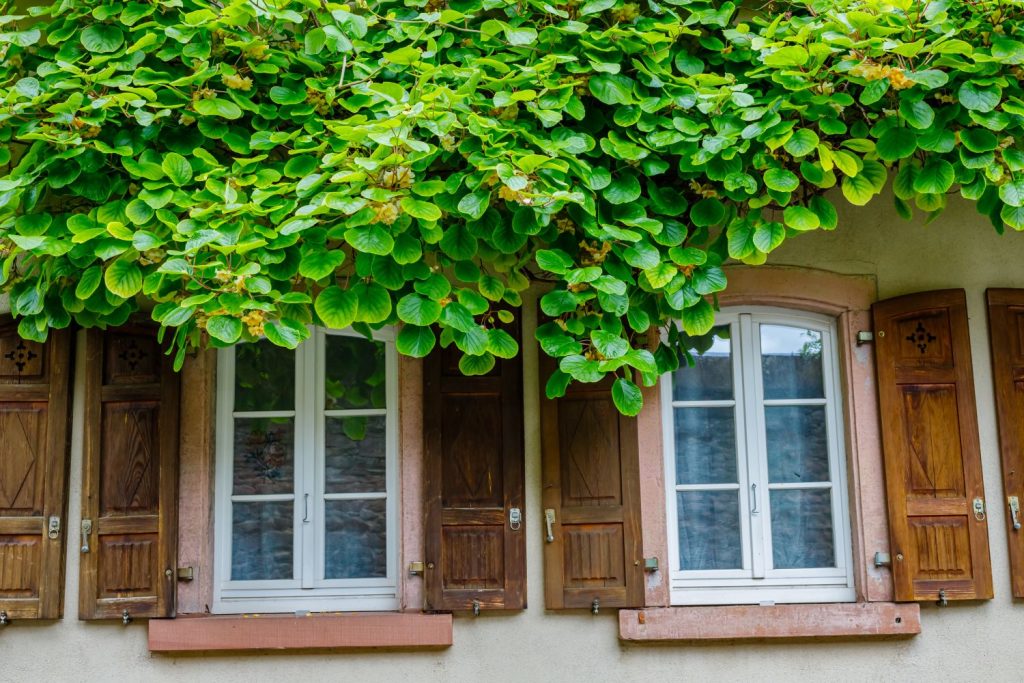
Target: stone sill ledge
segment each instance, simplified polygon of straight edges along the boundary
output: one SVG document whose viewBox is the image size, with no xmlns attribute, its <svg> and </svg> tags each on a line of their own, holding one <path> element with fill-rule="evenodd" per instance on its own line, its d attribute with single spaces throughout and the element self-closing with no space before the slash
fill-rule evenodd
<svg viewBox="0 0 1024 683">
<path fill-rule="evenodd" d="M 387 648 L 392 649 L 436 649 L 449 647 L 452 643 L 452 616 L 448 614 L 390 613 L 368 614 L 313 614 L 306 616 L 280 615 L 201 615 L 149 620 L 148 649 L 156 653 L 223 652 L 290 650 L 334 650 Z"/>
<path fill-rule="evenodd" d="M 871 603 L 837 603 L 833 604 L 804 604 L 765 606 L 706 606 L 621 610 L 619 614 L 620 640 L 634 642 L 772 639 L 800 639 L 886 637 L 912 636 L 921 632 L 919 604 Z"/>
</svg>

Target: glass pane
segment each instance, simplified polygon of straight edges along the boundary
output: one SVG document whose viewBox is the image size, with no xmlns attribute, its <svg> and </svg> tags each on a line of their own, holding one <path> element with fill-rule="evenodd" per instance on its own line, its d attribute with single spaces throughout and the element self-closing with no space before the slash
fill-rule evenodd
<svg viewBox="0 0 1024 683">
<path fill-rule="evenodd" d="M 739 516 L 738 490 L 724 491 L 687 491 L 677 493 L 679 521 L 678 527 L 681 570 L 694 570 L 742 569 L 741 538 Z"/>
<path fill-rule="evenodd" d="M 386 577 L 386 500 L 361 500 L 325 501 L 326 519 L 325 578 L 331 579 Z"/>
<path fill-rule="evenodd" d="M 826 412 L 825 406 L 765 406 L 766 442 L 770 483 L 816 482 L 826 482 L 831 481 L 827 437 Z"/>
<path fill-rule="evenodd" d="M 738 483 L 735 441 L 734 408 L 687 408 L 675 408 L 676 470 L 676 484 Z"/>
<path fill-rule="evenodd" d="M 835 567 L 835 558 L 830 490 L 805 489 L 801 490 L 771 490 L 770 495 L 772 532 L 773 566 L 777 569 Z"/>
<path fill-rule="evenodd" d="M 382 416 L 355 416 L 351 417 L 326 417 L 325 472 L 325 490 L 329 493 L 382 492 L 386 490 L 385 476 L 386 472 L 386 418 Z"/>
<path fill-rule="evenodd" d="M 673 401 L 726 400 L 733 398 L 733 386 L 730 332 L 729 326 L 714 327 L 708 334 L 698 337 L 683 336 L 684 343 L 689 350 L 695 362 L 694 367 L 688 367 L 684 358 L 680 358 L 680 367 L 673 375 Z"/>
<path fill-rule="evenodd" d="M 274 345 L 265 339 L 254 343 L 238 344 L 235 351 L 235 411 L 271 411 L 290 410 L 294 409 L 295 379 L 295 352 Z"/>
<path fill-rule="evenodd" d="M 234 434 L 233 495 L 245 495 L 291 493 L 293 489 L 294 473 L 294 426 L 292 418 L 235 418 Z"/>
<path fill-rule="evenodd" d="M 293 506 L 292 501 L 233 503 L 232 554 L 231 580 L 250 580 L 293 579 Z"/>
<path fill-rule="evenodd" d="M 762 324 L 760 328 L 763 379 L 765 399 L 824 398 L 822 360 L 822 334 L 817 331 L 787 326 Z"/>
<path fill-rule="evenodd" d="M 364 338 L 338 335 L 326 335 L 325 366 L 326 373 L 325 406 L 326 410 L 378 408 L 386 408 L 385 355 L 385 343 Z"/>
</svg>

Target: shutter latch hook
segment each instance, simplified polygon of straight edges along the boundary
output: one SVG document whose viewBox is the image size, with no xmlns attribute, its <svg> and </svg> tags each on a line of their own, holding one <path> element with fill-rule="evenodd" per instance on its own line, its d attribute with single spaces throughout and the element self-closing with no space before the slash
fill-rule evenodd
<svg viewBox="0 0 1024 683">
<path fill-rule="evenodd" d="M 472 607 L 472 612 L 474 617 L 478 617 L 480 613 L 480 604 L 479 600 L 473 600 Z"/>
<path fill-rule="evenodd" d="M 8 615 L 6 611 L 0 611 L 0 626 L 7 626 L 10 622 L 8 618 Z"/>
<path fill-rule="evenodd" d="M 600 602 L 599 598 L 595 598 L 592 602 L 591 609 L 592 614 L 597 615 L 600 609 Z"/>
<path fill-rule="evenodd" d="M 936 603 L 937 607 L 944 607 L 948 606 L 948 600 L 946 596 L 946 593 L 944 589 L 940 589 Z"/>
<path fill-rule="evenodd" d="M 124 609 L 121 616 L 123 624 L 127 626 L 129 624 L 134 620 L 129 613 L 128 609 Z"/>
</svg>

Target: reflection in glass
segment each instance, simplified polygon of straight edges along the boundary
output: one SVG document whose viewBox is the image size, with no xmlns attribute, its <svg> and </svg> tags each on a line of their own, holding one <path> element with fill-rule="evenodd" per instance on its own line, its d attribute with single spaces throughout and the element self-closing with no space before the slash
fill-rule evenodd
<svg viewBox="0 0 1024 683">
<path fill-rule="evenodd" d="M 742 568 L 742 557 L 738 497 L 738 490 L 722 491 L 686 491 L 677 493 L 680 566 L 682 570 L 713 570 Z"/>
<path fill-rule="evenodd" d="M 281 411 L 294 409 L 295 379 L 295 352 L 275 345 L 265 339 L 252 343 L 238 344 L 235 351 L 235 411 Z"/>
<path fill-rule="evenodd" d="M 354 416 L 350 417 L 326 417 L 325 422 L 325 489 L 327 493 L 382 492 L 386 490 L 386 416 Z"/>
<path fill-rule="evenodd" d="M 824 398 L 822 359 L 822 334 L 817 331 L 788 326 L 761 324 L 760 330 L 764 399 Z"/>
<path fill-rule="evenodd" d="M 293 501 L 270 502 L 234 502 L 232 509 L 232 553 L 231 580 L 252 580 L 293 579 Z"/>
<path fill-rule="evenodd" d="M 773 560 L 774 568 L 782 569 L 835 567 L 835 559 L 833 523 L 831 504 L 831 491 L 827 489 L 792 489 L 788 490 L 772 490 L 770 494 Z"/>
<path fill-rule="evenodd" d="M 735 442 L 734 407 L 715 408 L 684 407 L 675 409 L 676 461 L 676 484 L 734 483 L 738 482 Z"/>
<path fill-rule="evenodd" d="M 766 406 L 765 410 L 766 442 L 770 483 L 819 482 L 831 481 L 827 437 L 826 410 L 824 406 Z"/>
<path fill-rule="evenodd" d="M 378 341 L 372 341 L 365 338 L 340 335 L 325 335 L 325 342 L 325 410 L 380 408 L 386 408 L 385 343 Z"/>
<path fill-rule="evenodd" d="M 294 470 L 294 418 L 236 418 L 234 422 L 234 434 L 233 495 L 246 495 L 289 493 L 293 492 Z"/>
<path fill-rule="evenodd" d="M 326 519 L 325 579 L 376 578 L 386 576 L 386 501 L 382 499 L 368 500 L 328 500 L 325 504 Z"/>
<path fill-rule="evenodd" d="M 726 326 L 719 326 L 714 328 L 707 334 L 700 337 L 684 337 L 684 342 L 695 362 L 694 367 L 688 367 L 685 358 L 680 358 L 680 368 L 673 373 L 673 401 L 729 400 L 733 398 L 733 382 L 731 354 L 730 328 Z"/>
</svg>

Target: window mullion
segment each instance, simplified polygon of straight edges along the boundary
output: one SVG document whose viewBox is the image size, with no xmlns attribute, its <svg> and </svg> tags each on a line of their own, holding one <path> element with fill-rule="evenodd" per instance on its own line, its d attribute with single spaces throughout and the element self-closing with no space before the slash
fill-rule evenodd
<svg viewBox="0 0 1024 683">
<path fill-rule="evenodd" d="M 745 314 L 740 317 L 740 353 L 743 370 L 743 401 L 745 436 L 744 470 L 747 476 L 745 491 L 749 511 L 745 518 L 748 525 L 748 542 L 751 549 L 753 578 L 765 578 L 767 563 L 767 549 L 765 541 L 765 521 L 767 505 L 766 477 L 762 468 L 763 450 L 763 411 L 760 404 L 761 394 L 759 341 L 757 335 L 757 327 L 751 315 Z"/>
<path fill-rule="evenodd" d="M 315 383 L 315 356 L 318 345 L 318 337 L 315 331 L 311 338 L 296 349 L 297 363 L 295 404 L 297 413 L 296 422 L 296 509 L 300 532 L 297 538 L 296 554 L 300 562 L 298 575 L 302 588 L 313 588 L 315 567 L 315 530 L 318 518 L 315 512 L 315 441 L 314 411 L 311 402 L 311 390 Z"/>
</svg>

